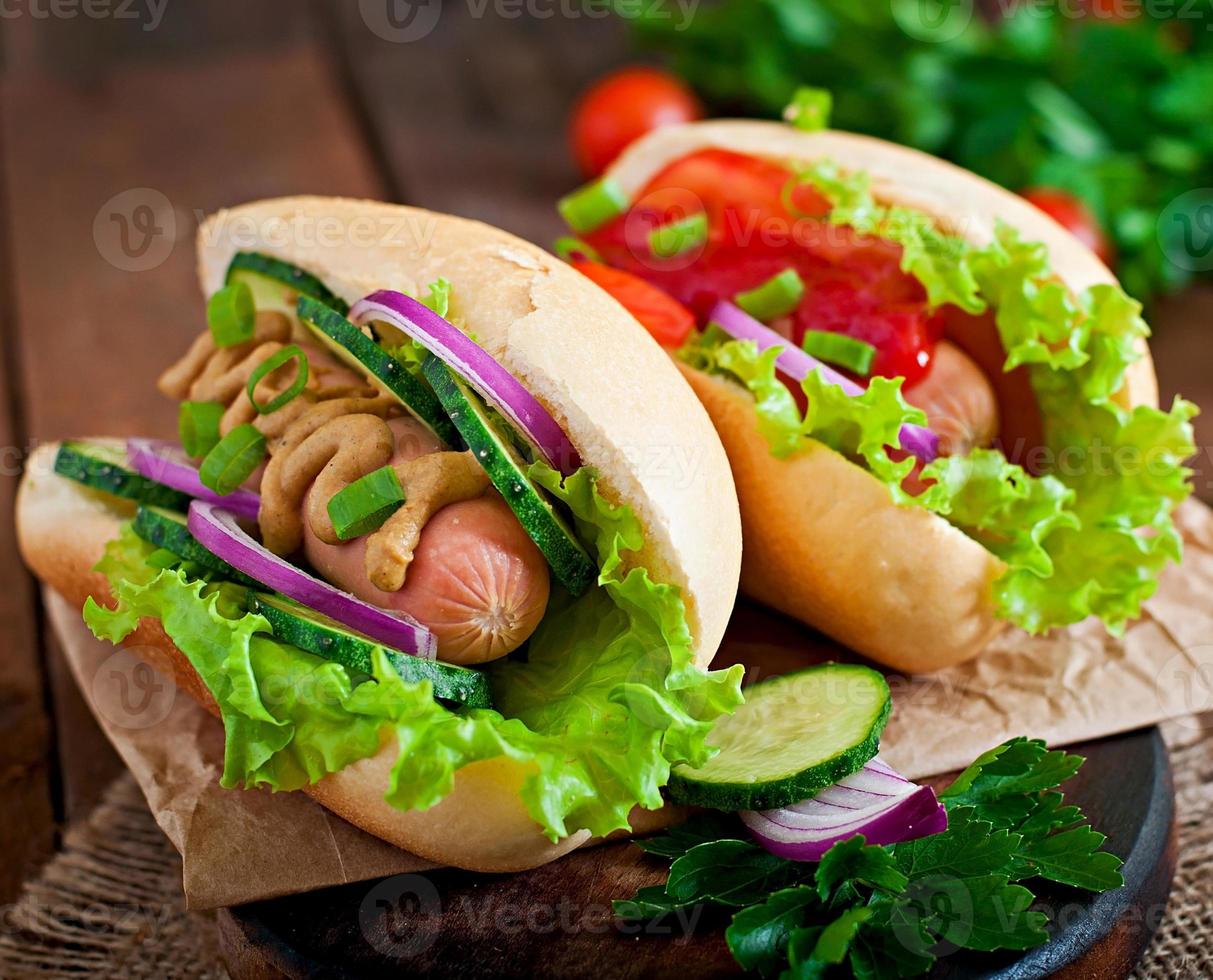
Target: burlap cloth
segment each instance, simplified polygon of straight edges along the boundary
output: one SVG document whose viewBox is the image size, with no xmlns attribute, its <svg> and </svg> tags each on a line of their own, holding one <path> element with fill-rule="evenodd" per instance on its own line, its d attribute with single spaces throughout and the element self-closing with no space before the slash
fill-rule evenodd
<svg viewBox="0 0 1213 980">
<path fill-rule="evenodd" d="M 5 911 L 0 928 L 0 978 L 165 978 L 225 978 L 212 914 L 186 912 L 180 886 L 181 859 L 154 822 L 132 777 L 123 775 L 109 788 L 103 801 L 86 821 L 67 832 L 64 849 L 27 885 L 20 900 Z M 1164 922 L 1135 974 L 1136 980 L 1190 980 L 1213 977 L 1213 713 L 1167 723 L 1163 728 L 1174 762 L 1180 856 L 1174 888 Z"/>
</svg>

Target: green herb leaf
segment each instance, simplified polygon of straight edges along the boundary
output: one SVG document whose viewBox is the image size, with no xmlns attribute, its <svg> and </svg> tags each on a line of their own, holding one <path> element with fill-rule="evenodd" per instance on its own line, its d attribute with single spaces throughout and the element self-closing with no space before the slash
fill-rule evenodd
<svg viewBox="0 0 1213 980">
<path fill-rule="evenodd" d="M 886 848 L 866 845 L 863 835 L 857 835 L 832 846 L 819 862 L 816 873 L 816 891 L 822 903 L 829 905 L 844 883 L 857 883 L 879 891 L 896 894 L 904 890 L 908 882 L 907 876 L 899 869 L 891 851 Z"/>
<path fill-rule="evenodd" d="M 788 960 L 790 968 L 784 975 L 792 980 L 816 980 L 825 976 L 830 967 L 841 964 L 846 960 L 850 947 L 860 928 L 874 914 L 872 909 L 860 907 L 846 910 L 826 926 L 802 928 L 792 933 L 788 945 Z"/>
<path fill-rule="evenodd" d="M 788 942 L 790 934 L 807 923 L 811 914 L 820 913 L 820 903 L 812 887 L 805 885 L 797 885 L 773 893 L 735 915 L 725 934 L 729 948 L 737 962 L 745 969 L 755 971 L 766 977 L 777 975 L 788 961 Z"/>
<path fill-rule="evenodd" d="M 657 919 L 669 913 L 689 907 L 688 903 L 677 899 L 670 895 L 664 886 L 649 886 L 638 890 L 632 899 L 612 901 L 612 911 L 616 917 L 626 920 L 644 921 Z"/>
<path fill-rule="evenodd" d="M 759 901 L 773 889 L 785 884 L 792 878 L 794 870 L 789 863 L 752 843 L 736 840 L 722 840 L 695 846 L 672 864 L 666 890 L 670 896 L 687 904 L 708 901 L 724 905 L 745 906 Z"/>
<path fill-rule="evenodd" d="M 713 812 L 706 812 L 694 816 L 684 823 L 676 825 L 660 835 L 635 841 L 637 845 L 648 854 L 674 860 L 699 844 L 726 839 L 735 839 L 736 832 L 740 829 L 736 816 Z"/>
<path fill-rule="evenodd" d="M 844 962 L 857 977 L 879 979 L 921 976 L 932 968 L 939 943 L 978 951 L 1023 950 L 1047 941 L 1045 914 L 1032 910 L 1033 893 L 1020 882 L 1039 878 L 1099 892 L 1120 886 L 1119 859 L 1101 849 L 1105 838 L 1090 828 L 1076 807 L 1065 805 L 1053 787 L 1076 771 L 1082 760 L 1046 749 L 1042 742 L 1016 738 L 981 756 L 944 792 L 949 804 L 949 828 L 936 836 L 886 847 L 866 845 L 861 835 L 836 843 L 817 865 L 778 859 L 744 841 L 729 838 L 699 843 L 715 827 L 730 835 L 736 826 L 718 815 L 691 824 L 680 837 L 674 830 L 649 852 L 676 858 L 666 888 L 643 888 L 632 901 L 616 903 L 617 914 L 644 920 L 701 903 L 740 907 L 726 931 L 726 940 L 740 967 L 767 977 L 822 977 Z"/>
</svg>

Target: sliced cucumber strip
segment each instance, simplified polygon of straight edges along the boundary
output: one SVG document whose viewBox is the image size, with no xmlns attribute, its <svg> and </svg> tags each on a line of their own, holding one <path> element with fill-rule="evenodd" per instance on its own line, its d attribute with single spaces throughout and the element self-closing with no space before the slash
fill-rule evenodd
<svg viewBox="0 0 1213 980">
<path fill-rule="evenodd" d="M 57 474 L 106 493 L 151 505 L 181 510 L 187 509 L 191 498 L 186 494 L 144 477 L 129 466 L 125 449 L 103 444 L 78 441 L 70 441 L 62 443 L 55 459 L 54 470 Z"/>
<path fill-rule="evenodd" d="M 245 282 L 252 292 L 256 310 L 283 312 L 293 318 L 296 314 L 296 304 L 299 296 L 309 296 L 342 314 L 348 313 L 348 304 L 334 294 L 315 276 L 289 263 L 260 253 L 238 251 L 233 257 L 226 272 L 225 283 Z"/>
<path fill-rule="evenodd" d="M 259 583 L 237 570 L 199 543 L 188 531 L 186 515 L 154 506 L 142 505 L 138 508 L 132 527 L 136 534 L 144 540 L 187 561 L 192 562 L 228 580 L 250 587 L 260 587 Z"/>
<path fill-rule="evenodd" d="M 766 680 L 745 689 L 746 701 L 736 712 L 718 721 L 707 740 L 721 751 L 698 770 L 679 765 L 672 771 L 667 793 L 673 802 L 732 811 L 773 809 L 802 801 L 861 769 L 878 752 L 880 737 L 892 708 L 888 684 L 880 673 L 865 666 L 830 663 Z"/>
<path fill-rule="evenodd" d="M 350 630 L 338 622 L 288 598 L 255 591 L 250 595 L 249 610 L 261 615 L 269 622 L 275 638 L 311 653 L 339 663 L 351 670 L 366 674 L 372 673 L 372 655 L 375 648 L 383 646 L 370 638 Z M 488 676 L 480 671 L 412 656 L 384 648 L 394 667 L 407 682 L 428 680 L 433 684 L 434 697 L 473 708 L 487 708 L 492 706 Z"/>
<path fill-rule="evenodd" d="M 558 580 L 572 595 L 580 595 L 597 578 L 598 568 L 576 537 L 574 531 L 556 510 L 546 495 L 528 476 L 527 467 L 505 433 L 505 422 L 491 416 L 482 400 L 437 358 L 431 355 L 423 364 L 423 371 L 455 426 L 527 533 L 537 544 Z"/>
<path fill-rule="evenodd" d="M 341 361 L 356 370 L 370 375 L 378 387 L 397 399 L 447 445 L 457 447 L 461 445 L 457 429 L 452 425 L 435 394 L 424 380 L 414 374 L 342 315 L 310 297 L 302 296 L 298 301 L 297 310 L 300 321 Z"/>
</svg>

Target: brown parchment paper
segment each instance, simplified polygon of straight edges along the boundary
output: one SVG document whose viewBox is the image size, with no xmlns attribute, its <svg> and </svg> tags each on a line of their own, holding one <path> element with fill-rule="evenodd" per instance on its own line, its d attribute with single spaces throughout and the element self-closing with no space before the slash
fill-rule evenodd
<svg viewBox="0 0 1213 980">
<path fill-rule="evenodd" d="M 1192 501 L 1181 508 L 1178 521 L 1187 545 L 1183 565 L 1166 570 L 1157 594 L 1122 639 L 1109 638 L 1098 623 L 1086 623 L 1036 639 L 1009 629 L 974 662 L 929 676 L 889 678 L 894 694 L 894 714 L 881 745 L 883 758 L 913 779 L 957 769 L 1008 737 L 1023 734 L 1061 745 L 1131 730 L 1169 718 L 1213 709 L 1213 511 Z M 302 794 L 220 789 L 223 741 L 221 724 L 128 652 L 94 640 L 75 609 L 48 590 L 46 607 L 77 681 L 106 734 L 136 778 L 157 821 L 183 857 L 183 884 L 190 907 L 210 908 L 435 867 L 351 826 Z M 789 622 L 772 627 L 770 618 L 741 606 L 718 662 L 740 660 L 767 674 L 805 665 L 806 660 L 845 659 L 847 652 Z"/>
</svg>

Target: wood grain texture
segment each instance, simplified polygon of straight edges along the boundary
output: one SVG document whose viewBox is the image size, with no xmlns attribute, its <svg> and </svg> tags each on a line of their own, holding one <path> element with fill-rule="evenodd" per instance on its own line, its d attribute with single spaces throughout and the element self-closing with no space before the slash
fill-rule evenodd
<svg viewBox="0 0 1213 980">
<path fill-rule="evenodd" d="M 382 193 L 323 48 L 307 38 L 314 33 L 306 5 L 276 0 L 247 18 L 247 4 L 226 0 L 206 5 L 167 5 L 163 27 L 144 33 L 137 24 L 21 19 L 5 22 L 8 69 L 3 79 L 2 164 L 9 195 L 2 217 L 11 244 L 11 306 L 16 374 L 22 379 L 22 408 L 31 440 L 95 434 L 170 436 L 176 430 L 176 411 L 155 392 L 154 380 L 205 323 L 194 268 L 193 236 L 199 217 L 228 203 L 304 191 L 374 197 Z M 47 648 L 65 818 L 83 815 L 120 768 L 53 649 Z M 0 614 L 30 602 L 27 580 L 17 561 L 8 562 L 15 585 L 4 592 Z M 11 646 L 35 668 L 38 660 L 33 636 L 13 612 Z M 0 747 L 0 774 L 23 764 L 17 752 Z M 0 540 L 4 555 L 15 554 L 8 528 L 11 488 L 1 500 L 9 540 Z M 30 819 L 50 831 L 53 822 L 29 805 Z M 151 234 L 139 232 L 139 214 L 152 214 Z M 14 721 L 30 738 L 37 738 L 37 727 Z M 41 694 L 26 694 L 22 703 L 41 705 Z M 281 30 L 269 30 L 272 14 Z"/>
<path fill-rule="evenodd" d="M 22 880 L 53 852 L 55 834 L 53 799 L 51 726 L 44 704 L 43 677 L 39 654 L 34 601 L 28 575 L 18 560 L 0 560 L 0 828 L 0 904 L 15 898 Z M 13 361 L 17 338 L 14 332 L 0 326 L 0 557 L 15 556 L 16 548 L 13 521 L 13 503 L 24 450 L 25 438 Z M 0 271 L 0 321 L 6 319 L 11 285 Z M 8 269 L 5 236 L 0 231 L 0 270 Z M 7 209 L 3 184 L 0 180 L 0 213 Z"/>
<path fill-rule="evenodd" d="M 664 880 L 667 864 L 646 857 L 633 844 L 617 843 L 577 853 L 536 871 L 505 877 L 482 877 L 450 871 L 404 876 L 245 906 L 219 915 L 225 959 L 233 980 L 263 980 L 270 977 L 374 977 L 407 974 L 439 977 L 648 978 L 725 977 L 741 974 L 722 938 L 727 919 L 717 914 L 691 912 L 642 927 L 615 922 L 609 902 Z M 1089 762 L 1067 788 L 1067 799 L 1082 806 L 1098 829 L 1110 835 L 1109 848 L 1126 860 L 1126 889 L 1093 898 L 1073 890 L 1038 888 L 1042 906 L 1053 919 L 1051 942 L 1022 956 L 957 954 L 943 957 L 932 975 L 937 980 L 1032 980 L 1052 975 L 1070 980 L 1126 978 L 1161 918 L 1175 867 L 1173 804 L 1166 750 L 1157 729 L 1075 747 Z"/>
<path fill-rule="evenodd" d="M 485 220 L 546 247 L 564 230 L 554 208 L 557 197 L 581 182 L 565 143 L 565 128 L 572 99 L 592 79 L 627 56 L 626 28 L 619 20 L 588 16 L 536 18 L 483 5 L 447 4 L 433 33 L 414 43 L 396 43 L 377 36 L 361 17 L 357 4 L 330 4 L 334 35 L 340 42 L 351 85 L 382 148 L 395 192 L 403 202 Z"/>
</svg>

